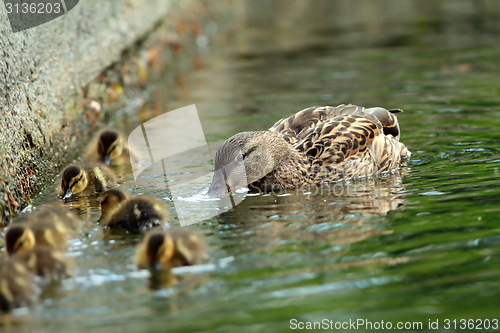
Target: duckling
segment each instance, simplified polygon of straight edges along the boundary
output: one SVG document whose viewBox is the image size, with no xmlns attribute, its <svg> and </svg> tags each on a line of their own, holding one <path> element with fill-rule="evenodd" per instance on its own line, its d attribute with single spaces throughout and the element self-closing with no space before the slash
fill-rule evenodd
<svg viewBox="0 0 500 333">
<path fill-rule="evenodd" d="M 81 226 L 81 222 L 76 215 L 60 205 L 50 205 L 28 214 L 19 217 L 14 220 L 5 233 L 5 245 L 8 254 L 27 251 L 31 250 L 37 245 L 47 246 L 60 251 L 66 250 L 68 239 L 71 237 L 77 237 Z"/>
<path fill-rule="evenodd" d="M 117 188 L 113 188 L 106 191 L 101 194 L 100 198 L 101 212 L 101 216 L 97 221 L 103 223 L 108 223 L 110 219 L 114 212 L 116 212 L 123 202 L 127 200 L 128 198 L 127 194 L 122 190 Z"/>
<path fill-rule="evenodd" d="M 25 215 L 19 218 L 15 219 L 5 234 L 5 243 L 7 254 L 12 258 L 25 264 L 28 269 L 34 274 L 39 276 L 49 281 L 57 281 L 70 275 L 72 264 L 63 254 L 67 247 L 68 240 L 70 235 L 74 235 L 79 231 L 78 218 L 61 206 L 53 205 Z"/>
<path fill-rule="evenodd" d="M 55 282 L 71 276 L 73 268 L 73 263 L 70 258 L 66 257 L 63 252 L 54 249 L 49 247 L 37 245 L 29 251 L 19 252 L 12 256 L 12 257 L 26 265 L 30 272 L 42 278 L 47 282 Z"/>
<path fill-rule="evenodd" d="M 44 246 L 62 251 L 66 250 L 69 237 L 69 234 L 72 232 L 64 223 L 57 220 L 52 221 L 50 220 L 43 219 L 41 220 L 34 220 L 27 222 L 18 222 L 14 221 L 5 234 L 5 244 L 6 250 L 9 255 L 16 253 L 29 252 L 36 246 Z"/>
<path fill-rule="evenodd" d="M 37 284 L 35 275 L 19 260 L 2 255 L 0 258 L 0 309 L 2 313 L 9 314 L 13 309 L 31 305 L 37 300 L 41 290 Z M 4 318 L 4 321 L 11 321 L 7 318 Z"/>
<path fill-rule="evenodd" d="M 78 165 L 74 164 L 65 168 L 62 174 L 59 190 L 59 194 L 63 199 L 67 199 L 71 197 L 75 194 L 88 194 L 94 192 L 100 192 L 115 185 L 116 181 L 116 177 L 111 169 L 103 165 L 95 164 L 90 164 Z"/>
<path fill-rule="evenodd" d="M 103 163 L 106 165 L 115 165 L 130 164 L 130 151 L 126 141 L 121 133 L 113 129 L 104 129 L 99 134 L 96 141 L 91 144 L 86 154 L 85 159 L 87 161 Z"/>
<path fill-rule="evenodd" d="M 11 255 L 17 252 L 22 252 L 29 251 L 33 249 L 35 245 L 35 237 L 33 231 L 23 223 L 18 223 L 20 224 L 10 227 L 5 234 L 5 245 L 7 253 Z"/>
<path fill-rule="evenodd" d="M 224 142 L 218 149 L 215 156 L 215 171 L 212 183 L 207 194 L 211 197 L 220 197 L 238 188 L 247 186 L 251 190 L 269 191 L 289 189 L 306 186 L 316 186 L 322 183 L 366 176 L 396 169 L 410 153 L 403 143 L 399 142 L 400 128 L 395 114 L 403 110 L 387 110 L 379 107 L 367 109 L 353 105 L 340 105 L 336 107 L 327 106 L 307 108 L 285 119 L 278 120 L 269 130 L 239 133 Z"/>
<path fill-rule="evenodd" d="M 102 222 L 103 226 L 112 229 L 125 229 L 129 231 L 139 229 L 157 227 L 157 226 L 164 227 L 168 217 L 168 213 L 159 202 L 150 197 L 142 195 L 132 198 L 128 198 L 126 194 L 120 189 L 113 189 L 105 191 L 100 197 L 101 206 L 101 216 L 98 222 Z"/>
<path fill-rule="evenodd" d="M 33 213 L 33 219 L 42 220 L 55 220 L 64 223 L 69 230 L 75 235 L 81 231 L 82 222 L 75 213 L 71 211 L 63 205 L 59 204 L 51 204 L 44 207 L 38 210 Z"/>
<path fill-rule="evenodd" d="M 154 229 L 147 233 L 141 243 L 139 243 L 136 250 L 135 261 L 136 266 L 141 269 L 151 269 L 155 270 L 162 269 L 169 269 L 180 266 L 186 266 L 200 264 L 206 260 L 206 247 L 200 237 L 194 233 L 185 229 L 170 229 L 168 230 Z"/>
</svg>

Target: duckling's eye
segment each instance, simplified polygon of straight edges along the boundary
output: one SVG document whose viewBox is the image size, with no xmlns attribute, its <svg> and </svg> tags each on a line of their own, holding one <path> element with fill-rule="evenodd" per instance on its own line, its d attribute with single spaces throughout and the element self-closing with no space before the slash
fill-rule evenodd
<svg viewBox="0 0 500 333">
<path fill-rule="evenodd" d="M 24 244 L 24 240 L 19 241 L 16 245 L 15 248 L 16 251 L 21 248 Z"/>
<path fill-rule="evenodd" d="M 81 181 L 83 177 L 83 175 L 81 175 L 73 184 L 73 185 Z"/>
<path fill-rule="evenodd" d="M 238 162 L 243 162 L 245 156 L 243 154 L 239 154 L 236 159 Z"/>
</svg>

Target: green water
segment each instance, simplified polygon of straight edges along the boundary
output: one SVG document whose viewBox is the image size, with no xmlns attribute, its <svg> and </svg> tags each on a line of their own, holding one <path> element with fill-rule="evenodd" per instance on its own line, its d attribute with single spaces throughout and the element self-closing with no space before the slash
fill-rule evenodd
<svg viewBox="0 0 500 333">
<path fill-rule="evenodd" d="M 480 25 L 472 14 L 422 13 L 405 23 L 387 24 L 340 27 L 319 9 L 308 8 L 291 23 L 302 28 L 294 30 L 278 24 L 281 15 L 291 14 L 274 2 L 275 25 L 264 15 L 248 13 L 247 25 L 217 39 L 200 54 L 203 67 L 178 73 L 183 84 L 169 82 L 157 86 L 150 100 L 168 110 L 196 103 L 207 138 L 212 146 L 239 131 L 267 129 L 277 120 L 310 105 L 336 105 L 342 103 L 405 109 L 400 118 L 402 140 L 413 154 L 407 166 L 392 176 L 357 181 L 316 191 L 277 195 L 249 196 L 233 210 L 188 227 L 204 235 L 210 247 L 210 262 L 219 268 L 179 274 L 177 285 L 152 292 L 148 275 L 132 266 L 134 248 L 141 235 L 105 234 L 95 222 L 99 216 L 96 199 L 73 205 L 85 222 L 82 238 L 72 242 L 69 252 L 78 266 L 74 277 L 47 291 L 40 304 L 32 310 L 30 322 L 17 328 L 28 331 L 159 332 L 290 332 L 290 320 L 347 322 L 361 319 L 378 322 L 421 322 L 426 331 L 430 322 L 439 322 L 439 331 L 468 331 L 461 319 L 483 320 L 480 327 L 492 329 L 500 316 L 500 199 L 500 138 L 500 72 L 497 17 L 484 16 Z M 150 193 L 174 211 L 167 191 L 137 188 L 127 167 L 118 170 L 122 184 L 131 194 Z M 40 205 L 54 200 L 54 191 L 48 190 L 39 200 Z M 370 330 L 360 325 L 359 331 Z M 177 224 L 174 214 L 170 222 Z"/>
</svg>

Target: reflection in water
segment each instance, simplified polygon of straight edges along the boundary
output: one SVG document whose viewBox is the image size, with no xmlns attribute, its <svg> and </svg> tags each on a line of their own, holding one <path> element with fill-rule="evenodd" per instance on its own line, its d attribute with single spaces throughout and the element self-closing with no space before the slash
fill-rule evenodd
<svg viewBox="0 0 500 333">
<path fill-rule="evenodd" d="M 220 223 L 224 224 L 234 235 L 235 239 L 257 238 L 259 243 L 266 244 L 271 247 L 279 245 L 281 240 L 290 239 L 297 239 L 305 242 L 310 241 L 327 240 L 332 246 L 352 243 L 369 237 L 375 234 L 389 232 L 380 225 L 384 221 L 374 217 L 384 216 L 392 212 L 404 209 L 404 189 L 402 185 L 402 176 L 406 170 L 382 177 L 376 177 L 345 182 L 334 183 L 318 187 L 274 194 L 250 194 L 237 206 L 232 210 L 219 216 Z"/>
<path fill-rule="evenodd" d="M 191 290 L 199 288 L 208 281 L 208 277 L 206 273 L 202 272 L 196 272 L 196 267 L 191 266 L 193 273 L 190 272 L 189 269 L 179 270 L 174 269 L 172 270 L 165 270 L 155 271 L 151 273 L 149 281 L 149 288 L 152 290 L 171 289 L 162 293 L 164 298 L 174 298 L 178 295 L 186 295 Z"/>
</svg>

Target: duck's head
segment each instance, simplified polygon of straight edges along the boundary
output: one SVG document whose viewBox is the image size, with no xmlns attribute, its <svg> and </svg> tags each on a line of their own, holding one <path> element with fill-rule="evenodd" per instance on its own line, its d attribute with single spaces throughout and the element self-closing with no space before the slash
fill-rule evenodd
<svg viewBox="0 0 500 333">
<path fill-rule="evenodd" d="M 379 120 L 382 125 L 384 134 L 387 135 L 392 135 L 399 142 L 400 134 L 400 129 L 397 117 L 393 114 L 404 112 L 400 109 L 395 109 L 389 110 L 379 107 L 375 107 L 373 108 L 365 109 L 365 112 L 374 116 Z"/>
<path fill-rule="evenodd" d="M 142 242 L 138 247 L 135 260 L 139 269 L 147 269 L 158 270 L 164 268 L 169 268 L 173 266 L 171 262 L 174 256 L 174 241 L 170 235 L 171 234 L 166 233 L 161 230 L 152 230 L 147 234 Z"/>
<path fill-rule="evenodd" d="M 99 157 L 104 164 L 109 165 L 112 160 L 118 157 L 122 154 L 123 148 L 123 140 L 121 135 L 117 131 L 110 129 L 108 129 L 101 132 L 98 139 L 97 149 Z"/>
<path fill-rule="evenodd" d="M 17 223 L 9 227 L 5 235 L 5 240 L 6 250 L 9 255 L 16 253 L 28 252 L 34 248 L 35 244 L 35 237 L 33 231 L 26 225 L 19 223 L 18 225 Z"/>
<path fill-rule="evenodd" d="M 103 192 L 100 198 L 101 213 L 101 217 L 99 218 L 98 222 L 102 222 L 104 223 L 108 221 L 110 216 L 115 212 L 128 197 L 122 190 L 114 188 Z"/>
<path fill-rule="evenodd" d="M 64 169 L 61 180 L 60 191 L 61 196 L 64 200 L 70 198 L 73 194 L 77 194 L 83 191 L 87 187 L 88 183 L 88 177 L 86 171 L 82 167 L 75 165 L 70 165 Z"/>
<path fill-rule="evenodd" d="M 290 146 L 279 134 L 268 131 L 260 131 L 256 132 L 245 132 L 239 133 L 224 142 L 218 149 L 215 156 L 215 171 L 212 183 L 208 191 L 207 195 L 211 197 L 219 197 L 252 183 L 262 178 L 271 172 L 289 158 L 290 154 Z"/>
</svg>

